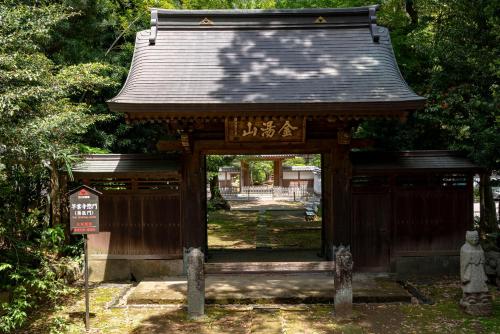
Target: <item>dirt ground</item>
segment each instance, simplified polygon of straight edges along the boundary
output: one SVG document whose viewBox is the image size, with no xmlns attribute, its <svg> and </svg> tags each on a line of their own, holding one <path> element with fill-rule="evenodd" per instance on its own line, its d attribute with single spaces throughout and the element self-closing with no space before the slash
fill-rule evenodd
<svg viewBox="0 0 500 334">
<path fill-rule="evenodd" d="M 472 317 L 463 313 L 458 305 L 461 293 L 457 278 L 444 278 L 416 286 L 434 301 L 434 305 L 412 304 L 363 304 L 355 305 L 352 317 L 348 319 L 339 319 L 334 316 L 332 305 L 238 305 L 210 305 L 206 307 L 206 318 L 197 321 L 187 320 L 186 311 L 182 306 L 113 307 L 124 286 L 106 284 L 94 287 L 91 292 L 91 333 L 130 333 L 134 334 L 145 333 L 149 334 L 172 333 L 206 334 L 241 333 L 249 334 L 264 333 L 310 334 L 329 333 L 433 333 L 500 333 L 500 293 L 496 288 L 492 288 L 494 313 L 491 317 Z M 35 313 L 26 328 L 18 333 L 84 333 L 83 313 L 84 309 L 83 292 L 78 288 L 72 296 L 54 306 L 49 306 Z"/>
</svg>

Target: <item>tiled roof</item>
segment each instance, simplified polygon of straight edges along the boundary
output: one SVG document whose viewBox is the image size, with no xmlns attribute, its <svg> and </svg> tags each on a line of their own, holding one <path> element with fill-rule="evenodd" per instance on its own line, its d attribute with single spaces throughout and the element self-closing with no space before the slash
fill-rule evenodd
<svg viewBox="0 0 500 334">
<path fill-rule="evenodd" d="M 413 151 L 391 152 L 352 152 L 351 157 L 354 173 L 371 172 L 385 172 L 398 170 L 415 171 L 424 171 L 429 170 L 450 172 L 479 171 L 481 168 L 459 153 L 451 151 Z"/>
<path fill-rule="evenodd" d="M 425 100 L 410 89 L 400 74 L 393 52 L 388 30 L 375 24 L 375 6 L 346 9 L 287 10 L 275 11 L 200 11 L 152 10 L 152 29 L 137 33 L 134 55 L 128 78 L 121 92 L 108 102 L 111 109 L 132 114 L 139 112 L 165 112 L 170 113 L 206 111 L 220 113 L 232 106 L 242 104 L 256 108 L 266 104 L 270 114 L 280 111 L 271 109 L 274 104 L 296 104 L 320 105 L 328 110 L 338 108 L 371 111 L 377 109 L 409 110 L 421 107 Z"/>
<path fill-rule="evenodd" d="M 75 165 L 72 169 L 73 174 L 130 174 L 153 173 L 170 173 L 175 174 L 179 172 L 180 168 L 180 164 L 171 159 L 165 159 L 160 156 L 141 154 L 94 154 L 92 155 L 86 155 L 83 160 Z"/>
</svg>

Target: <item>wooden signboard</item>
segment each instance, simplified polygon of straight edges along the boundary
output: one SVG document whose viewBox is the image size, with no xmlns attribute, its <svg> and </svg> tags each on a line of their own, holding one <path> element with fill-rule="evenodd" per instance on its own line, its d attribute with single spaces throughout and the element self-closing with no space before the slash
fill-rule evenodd
<svg viewBox="0 0 500 334">
<path fill-rule="evenodd" d="M 94 234 L 99 233 L 99 198 L 100 192 L 86 186 L 80 186 L 80 187 L 70 192 L 69 200 L 70 206 L 70 234 Z"/>
<path fill-rule="evenodd" d="M 87 234 L 95 234 L 99 233 L 99 196 L 101 193 L 96 190 L 84 185 L 83 185 L 69 192 L 70 218 L 70 234 L 83 234 L 84 242 L 84 275 L 85 297 L 85 327 L 88 332 L 90 327 L 89 320 L 90 308 L 88 282 L 89 273 L 88 266 L 88 255 Z"/>
<path fill-rule="evenodd" d="M 305 142 L 305 118 L 302 117 L 298 118 L 289 117 L 273 119 L 260 117 L 234 117 L 226 119 L 225 137 L 227 142 Z"/>
</svg>

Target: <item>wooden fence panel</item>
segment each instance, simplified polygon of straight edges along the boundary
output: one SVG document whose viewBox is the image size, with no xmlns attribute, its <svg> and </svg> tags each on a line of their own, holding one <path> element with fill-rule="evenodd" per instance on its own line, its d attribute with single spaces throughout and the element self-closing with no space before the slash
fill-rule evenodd
<svg viewBox="0 0 500 334">
<path fill-rule="evenodd" d="M 172 185 L 172 181 L 167 182 L 151 180 L 147 184 L 142 180 L 130 180 L 131 186 L 119 188 L 106 189 L 100 188 L 103 193 L 100 198 L 100 233 L 89 237 L 89 249 L 92 254 L 102 254 L 124 256 L 135 256 L 163 258 L 177 258 L 182 256 L 182 245 L 180 207 L 180 194 L 177 184 Z"/>
<path fill-rule="evenodd" d="M 352 241 L 351 248 L 355 265 L 357 270 L 369 270 L 382 271 L 387 270 L 389 265 L 390 239 L 391 204 L 390 192 L 384 193 L 352 193 Z"/>
<path fill-rule="evenodd" d="M 403 189 L 397 188 L 394 193 L 394 251 L 396 255 L 412 254 L 416 255 L 434 251 L 445 251 L 458 250 L 463 243 L 465 231 L 470 224 L 471 211 L 469 193 L 466 189 L 447 189 L 431 188 Z"/>
</svg>

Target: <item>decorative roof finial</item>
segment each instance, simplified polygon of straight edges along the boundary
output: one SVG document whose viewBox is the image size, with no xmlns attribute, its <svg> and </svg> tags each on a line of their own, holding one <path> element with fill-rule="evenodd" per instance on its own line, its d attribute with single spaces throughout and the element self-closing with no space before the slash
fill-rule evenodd
<svg viewBox="0 0 500 334">
<path fill-rule="evenodd" d="M 380 35 L 378 31 L 377 23 L 377 19 L 376 12 L 378 8 L 378 6 L 373 6 L 369 7 L 369 22 L 371 35 L 374 42 L 378 43 L 380 38 Z"/>
<path fill-rule="evenodd" d="M 150 23 L 151 27 L 150 33 L 149 42 L 150 45 L 154 45 L 156 41 L 158 26 L 158 10 L 156 9 L 152 9 L 151 12 L 151 19 Z"/>
</svg>

